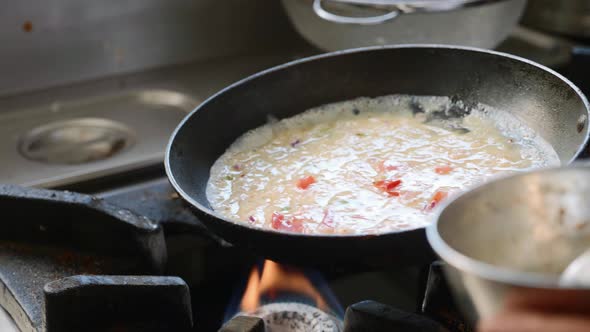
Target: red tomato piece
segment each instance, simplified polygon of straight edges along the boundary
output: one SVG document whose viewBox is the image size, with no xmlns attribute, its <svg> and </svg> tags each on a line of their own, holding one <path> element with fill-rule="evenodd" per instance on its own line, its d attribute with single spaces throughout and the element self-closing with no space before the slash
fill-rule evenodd
<svg viewBox="0 0 590 332">
<path fill-rule="evenodd" d="M 307 176 L 302 178 L 297 181 L 297 186 L 298 188 L 303 190 L 307 189 L 310 185 L 316 182 L 315 178 L 312 176 Z"/>
<path fill-rule="evenodd" d="M 271 218 L 271 227 L 274 229 L 280 229 L 282 226 L 285 218 L 284 215 L 280 214 L 281 213 L 274 212 Z"/>
<path fill-rule="evenodd" d="M 448 196 L 448 193 L 443 191 L 437 191 L 433 196 L 430 203 L 427 207 L 426 209 L 429 211 L 433 209 L 444 199 Z"/>
<path fill-rule="evenodd" d="M 395 180 L 393 181 L 389 181 L 387 182 L 385 187 L 388 193 L 394 189 L 399 186 L 402 182 L 401 180 Z"/>
<path fill-rule="evenodd" d="M 271 221 L 271 228 L 278 230 L 294 232 L 301 233 L 303 232 L 303 225 L 305 220 L 300 218 L 295 217 L 288 219 L 285 218 L 285 216 L 279 213 L 275 212 L 272 216 Z"/>
<path fill-rule="evenodd" d="M 441 175 L 445 175 L 450 173 L 453 169 L 451 166 L 447 165 L 444 166 L 436 167 L 435 170 L 436 173 Z"/>
<path fill-rule="evenodd" d="M 383 191 L 391 196 L 396 196 L 394 197 L 401 196 L 399 192 L 395 190 L 397 187 L 401 185 L 402 181 L 402 180 L 397 179 L 399 180 L 386 180 L 378 181 L 374 182 L 374 186 Z"/>
</svg>

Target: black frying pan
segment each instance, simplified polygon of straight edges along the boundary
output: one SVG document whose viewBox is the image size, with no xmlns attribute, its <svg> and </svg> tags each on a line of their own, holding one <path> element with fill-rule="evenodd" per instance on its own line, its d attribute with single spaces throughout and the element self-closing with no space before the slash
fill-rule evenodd
<svg viewBox="0 0 590 332">
<path fill-rule="evenodd" d="M 552 144 L 564 165 L 572 162 L 585 146 L 588 135 L 588 102 L 578 88 L 557 73 L 529 61 L 509 55 L 483 50 L 455 47 L 409 45 L 351 50 L 318 56 L 293 62 L 267 70 L 236 83 L 211 97 L 184 119 L 172 136 L 166 155 L 166 168 L 169 179 L 182 198 L 190 204 L 200 219 L 214 232 L 234 245 L 246 247 L 261 255 L 275 260 L 309 264 L 349 263 L 378 264 L 420 264 L 433 257 L 423 228 L 373 235 L 346 236 L 293 234 L 258 228 L 224 218 L 211 209 L 205 194 L 210 169 L 215 160 L 243 133 L 266 123 L 269 114 L 279 118 L 289 117 L 316 106 L 363 96 L 371 97 L 394 94 L 452 96 L 469 103 L 479 102 L 512 112 Z"/>
</svg>

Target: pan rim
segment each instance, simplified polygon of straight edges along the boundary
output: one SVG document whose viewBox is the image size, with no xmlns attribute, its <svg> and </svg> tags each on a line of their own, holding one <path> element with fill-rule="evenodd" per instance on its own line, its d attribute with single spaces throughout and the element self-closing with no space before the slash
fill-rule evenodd
<svg viewBox="0 0 590 332">
<path fill-rule="evenodd" d="M 280 231 L 251 225 L 240 221 L 227 218 L 221 215 L 214 210 L 199 203 L 188 194 L 177 181 L 170 164 L 172 147 L 178 134 L 193 115 L 205 107 L 209 103 L 235 88 L 265 75 L 304 63 L 345 55 L 384 50 L 407 49 L 439 49 L 458 50 L 492 55 L 504 57 L 536 67 L 555 76 L 568 85 L 582 101 L 585 107 L 587 116 L 590 112 L 590 104 L 580 88 L 564 76 L 545 66 L 525 58 L 506 53 L 474 47 L 436 44 L 400 44 L 396 45 L 375 46 L 356 48 L 320 54 L 295 60 L 266 69 L 246 77 L 233 83 L 210 96 L 184 117 L 170 136 L 166 149 L 164 164 L 167 177 L 176 192 L 188 203 L 209 217 L 215 218 L 239 227 L 247 228 L 252 231 L 270 233 L 283 236 L 323 238 L 330 239 L 361 239 L 390 236 L 397 234 L 406 234 L 411 232 L 424 231 L 435 223 L 435 214 L 429 225 L 400 230 L 369 234 L 352 234 L 348 235 L 338 234 L 308 234 Z M 570 160 L 564 165 L 569 165 L 581 154 L 588 143 L 590 132 L 590 126 L 586 125 L 583 142 Z"/>
</svg>

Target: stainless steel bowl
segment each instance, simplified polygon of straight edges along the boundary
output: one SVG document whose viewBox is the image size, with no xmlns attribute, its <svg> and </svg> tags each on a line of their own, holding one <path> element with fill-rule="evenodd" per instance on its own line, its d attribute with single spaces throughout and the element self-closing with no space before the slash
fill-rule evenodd
<svg viewBox="0 0 590 332">
<path fill-rule="evenodd" d="M 514 29 L 526 5 L 526 0 L 503 0 L 403 1 L 381 0 L 282 0 L 283 4 L 291 21 L 300 34 L 313 44 L 322 49 L 330 51 L 378 45 L 428 43 L 471 46 L 485 48 L 493 48 L 505 39 Z M 402 5 L 398 3 L 418 3 L 423 5 Z"/>
<path fill-rule="evenodd" d="M 547 304 L 558 303 L 561 311 L 577 310 L 581 304 L 590 309 L 590 289 L 567 289 L 558 287 L 558 280 L 561 273 L 570 262 L 590 246 L 590 164 L 578 165 L 568 168 L 550 169 L 515 175 L 490 182 L 458 197 L 446 205 L 439 215 L 435 224 L 427 229 L 428 240 L 437 254 L 448 263 L 445 271 L 458 302 L 467 317 L 471 322 L 492 317 L 506 311 L 515 310 L 514 306 L 531 301 Z"/>
</svg>

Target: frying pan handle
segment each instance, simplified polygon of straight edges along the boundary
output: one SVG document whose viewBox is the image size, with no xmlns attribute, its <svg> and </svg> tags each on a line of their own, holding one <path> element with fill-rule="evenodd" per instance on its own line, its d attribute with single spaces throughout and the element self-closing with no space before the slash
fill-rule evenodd
<svg viewBox="0 0 590 332">
<path fill-rule="evenodd" d="M 396 9 L 383 15 L 365 17 L 354 17 L 338 15 L 328 11 L 322 5 L 322 0 L 314 0 L 313 9 L 317 16 L 327 21 L 343 24 L 373 25 L 380 24 L 394 19 L 401 13 Z"/>
<path fill-rule="evenodd" d="M 317 16 L 327 21 L 342 24 L 375 25 L 390 21 L 402 14 L 406 14 L 420 12 L 437 12 L 454 10 L 466 7 L 502 1 L 507 0 L 314 0 L 313 5 L 313 9 Z M 347 16 L 336 14 L 327 10 L 322 3 L 323 1 L 351 5 L 356 7 L 389 10 L 386 14 L 364 17 Z"/>
</svg>

